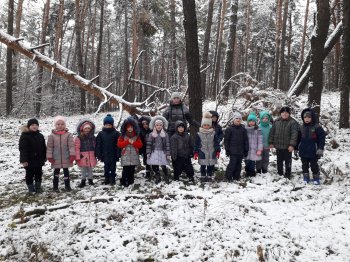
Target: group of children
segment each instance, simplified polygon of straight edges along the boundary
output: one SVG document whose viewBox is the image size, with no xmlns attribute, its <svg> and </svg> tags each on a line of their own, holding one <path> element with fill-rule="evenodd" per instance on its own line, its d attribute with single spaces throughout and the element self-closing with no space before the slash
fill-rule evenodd
<svg viewBox="0 0 350 262">
<path fill-rule="evenodd" d="M 37 119 L 30 119 L 23 128 L 19 143 L 20 161 L 26 171 L 26 181 L 29 193 L 41 192 L 42 168 L 47 158 L 53 169 L 53 190 L 58 191 L 60 169 L 63 169 L 65 189 L 70 192 L 69 167 L 73 166 L 74 160 L 81 169 L 81 181 L 78 187 L 84 187 L 87 179 L 89 185 L 93 185 L 93 169 L 99 160 L 104 163 L 104 184 L 116 185 L 116 162 L 120 161 L 123 168 L 120 184 L 126 187 L 134 183 L 135 168 L 140 165 L 140 155 L 142 156 L 146 171 L 146 178 L 151 179 L 154 173 L 155 183 L 159 183 L 162 179 L 160 168 L 167 183 L 169 179 L 167 167 L 171 161 L 174 171 L 174 180 L 179 180 L 181 173 L 185 172 L 190 181 L 194 182 L 194 171 L 191 159 L 199 160 L 201 179 L 204 182 L 212 180 L 214 169 L 220 156 L 222 140 L 229 162 L 225 174 L 228 181 L 240 180 L 242 163 L 244 158 L 246 177 L 254 176 L 258 173 L 268 173 L 270 149 L 275 148 L 277 157 L 277 173 L 290 179 L 291 173 L 292 152 L 300 154 L 305 184 L 310 181 L 309 169 L 311 165 L 312 177 L 314 184 L 320 184 L 318 160 L 323 154 L 325 142 L 325 131 L 316 121 L 314 110 L 308 108 L 303 111 L 301 116 L 303 123 L 300 127 L 296 120 L 290 116 L 290 107 L 282 107 L 280 111 L 280 117 L 273 121 L 268 111 L 261 111 L 259 115 L 259 122 L 255 113 L 250 113 L 247 118 L 247 126 L 242 125 L 242 116 L 238 113 L 234 113 L 231 125 L 223 132 L 222 128 L 218 123 L 218 113 L 214 111 L 204 112 L 199 131 L 193 141 L 188 133 L 186 124 L 180 120 L 175 123 L 175 133 L 170 136 L 167 132 L 168 122 L 164 117 L 158 115 L 152 118 L 144 116 L 137 120 L 131 116 L 125 119 L 121 126 L 120 133 L 114 126 L 114 119 L 109 113 L 103 120 L 103 128 L 95 138 L 95 124 L 89 120 L 82 120 L 77 126 L 77 137 L 73 137 L 66 127 L 66 120 L 61 116 L 57 116 L 54 120 L 54 128 L 48 137 L 47 146 L 43 135 L 38 130 L 39 124 Z"/>
</svg>

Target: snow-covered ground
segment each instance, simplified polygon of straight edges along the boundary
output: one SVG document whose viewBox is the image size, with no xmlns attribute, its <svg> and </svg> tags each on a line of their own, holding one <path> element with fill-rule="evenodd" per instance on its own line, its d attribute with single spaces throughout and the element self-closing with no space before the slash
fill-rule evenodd
<svg viewBox="0 0 350 262">
<path fill-rule="evenodd" d="M 18 163 L 19 126 L 27 121 L 23 119 L 1 119 L 0 126 L 0 261 L 206 261 L 259 261 L 257 250 L 262 248 L 264 261 L 350 261 L 350 191 L 349 166 L 350 130 L 333 130 L 328 139 L 324 158 L 320 160 L 322 171 L 322 184 L 318 186 L 302 184 L 300 159 L 293 162 L 293 178 L 289 181 L 276 175 L 275 155 L 272 155 L 270 172 L 239 184 L 216 181 L 208 184 L 189 184 L 184 176 L 180 182 L 156 185 L 144 179 L 142 169 L 136 176 L 135 186 L 128 188 L 103 186 L 103 168 L 100 163 L 94 172 L 96 185 L 78 189 L 79 171 L 75 165 L 71 170 L 73 192 L 52 192 L 52 175 L 48 164 L 44 167 L 43 194 L 28 196 L 24 178 L 24 171 Z M 335 127 L 339 106 L 339 94 L 323 94 L 324 110 L 333 118 Z M 52 118 L 40 119 L 40 128 L 46 137 L 52 128 Z M 223 153 L 219 163 L 218 179 L 222 176 L 228 161 Z M 68 128 L 73 131 L 81 116 L 68 117 Z M 101 128 L 103 113 L 92 118 Z M 331 149 L 330 139 L 336 140 L 340 145 L 337 149 Z M 212 105 L 208 102 L 204 108 L 211 109 Z M 199 165 L 194 165 L 198 175 Z M 118 177 L 121 170 L 118 162 Z"/>
</svg>

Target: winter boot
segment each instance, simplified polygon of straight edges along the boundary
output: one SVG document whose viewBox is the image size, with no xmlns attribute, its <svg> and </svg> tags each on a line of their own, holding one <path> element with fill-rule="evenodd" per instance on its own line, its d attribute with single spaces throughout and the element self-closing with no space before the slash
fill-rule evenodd
<svg viewBox="0 0 350 262">
<path fill-rule="evenodd" d="M 151 177 L 151 172 L 148 170 L 147 169 L 145 176 L 145 178 L 149 180 Z"/>
<path fill-rule="evenodd" d="M 110 185 L 113 186 L 117 183 L 116 182 L 115 177 L 112 177 L 108 180 L 110 181 Z"/>
<path fill-rule="evenodd" d="M 164 179 L 165 183 L 169 184 L 170 183 L 168 174 L 168 170 L 166 169 L 163 170 L 164 175 Z"/>
<path fill-rule="evenodd" d="M 88 179 L 88 184 L 90 185 L 94 185 L 93 179 Z"/>
<path fill-rule="evenodd" d="M 155 183 L 158 184 L 161 182 L 161 176 L 159 171 L 155 173 Z"/>
<path fill-rule="evenodd" d="M 309 182 L 310 180 L 309 173 L 305 173 L 303 174 L 303 178 L 304 184 L 310 183 Z"/>
<path fill-rule="evenodd" d="M 262 173 L 262 169 L 257 169 L 256 172 L 257 174 L 261 174 Z"/>
<path fill-rule="evenodd" d="M 36 193 L 42 193 L 41 184 L 41 182 L 35 182 L 35 189 Z"/>
<path fill-rule="evenodd" d="M 195 183 L 193 182 L 195 182 L 194 177 L 192 174 L 190 177 L 189 175 L 189 182 Z"/>
<path fill-rule="evenodd" d="M 53 190 L 57 192 L 59 192 L 58 186 L 59 182 L 59 181 L 58 177 L 54 176 L 53 181 Z"/>
<path fill-rule="evenodd" d="M 286 178 L 290 180 L 291 178 L 291 174 L 289 173 L 287 173 L 283 176 Z"/>
<path fill-rule="evenodd" d="M 268 172 L 268 170 L 266 169 L 262 169 L 262 173 L 264 174 Z"/>
<path fill-rule="evenodd" d="M 110 184 L 110 180 L 109 177 L 106 176 L 104 180 L 104 185 L 106 185 Z M 115 182 L 115 181 L 114 180 L 114 182 Z"/>
<path fill-rule="evenodd" d="M 201 180 L 200 178 L 201 182 L 203 182 L 204 183 L 208 181 L 207 176 L 205 175 L 201 175 Z"/>
<path fill-rule="evenodd" d="M 69 192 L 70 191 L 72 190 L 70 186 L 70 179 L 66 179 L 64 180 L 65 184 L 65 190 Z"/>
<path fill-rule="evenodd" d="M 318 174 L 313 174 L 313 183 L 316 185 L 320 185 L 320 175 Z"/>
<path fill-rule="evenodd" d="M 31 194 L 35 194 L 36 193 L 35 189 L 34 184 L 29 184 L 27 185 L 28 189 L 28 193 Z"/>
<path fill-rule="evenodd" d="M 82 179 L 79 185 L 77 186 L 80 188 L 81 188 L 85 187 L 86 183 L 86 179 Z"/>
</svg>

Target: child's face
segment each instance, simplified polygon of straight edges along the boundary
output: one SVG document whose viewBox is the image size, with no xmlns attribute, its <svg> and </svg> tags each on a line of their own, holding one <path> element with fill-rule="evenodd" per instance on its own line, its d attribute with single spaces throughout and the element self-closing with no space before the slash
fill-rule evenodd
<svg viewBox="0 0 350 262">
<path fill-rule="evenodd" d="M 83 133 L 86 135 L 90 133 L 91 129 L 91 127 L 87 125 L 87 127 L 86 125 L 83 129 Z"/>
<path fill-rule="evenodd" d="M 163 124 L 162 123 L 159 123 L 155 124 L 155 127 L 157 131 L 161 131 L 163 128 Z"/>
<path fill-rule="evenodd" d="M 105 124 L 104 127 L 107 128 L 112 128 L 114 126 L 110 124 Z"/>
<path fill-rule="evenodd" d="M 237 119 L 234 119 L 233 123 L 235 123 L 233 124 L 237 126 L 241 124 L 241 119 L 240 118 L 235 118 Z"/>
<path fill-rule="evenodd" d="M 304 122 L 307 124 L 311 123 L 312 119 L 311 117 L 305 116 L 304 118 Z"/>
<path fill-rule="evenodd" d="M 184 127 L 183 126 L 179 126 L 177 129 L 179 133 L 183 133 L 184 131 Z"/>
<path fill-rule="evenodd" d="M 127 130 L 126 128 L 127 132 L 131 133 L 132 132 L 133 132 L 134 129 L 132 125 L 127 126 Z"/>
<path fill-rule="evenodd" d="M 204 129 L 210 129 L 211 127 L 211 125 L 207 124 L 203 124 L 202 127 Z"/>
<path fill-rule="evenodd" d="M 256 124 L 256 122 L 252 120 L 248 122 L 248 126 L 251 127 L 255 126 Z"/>
<path fill-rule="evenodd" d="M 218 120 L 217 116 L 212 116 L 212 121 L 215 122 Z"/>
<path fill-rule="evenodd" d="M 65 122 L 64 122 L 60 120 L 60 121 L 57 122 L 55 126 L 55 127 L 57 131 L 61 131 L 65 130 L 66 127 Z"/>
<path fill-rule="evenodd" d="M 282 120 L 283 119 L 288 119 L 288 118 L 290 114 L 287 112 L 285 111 L 281 113 Z"/>
<path fill-rule="evenodd" d="M 269 118 L 266 116 L 262 118 L 262 122 L 269 122 Z"/>
<path fill-rule="evenodd" d="M 36 124 L 33 124 L 29 126 L 29 130 L 33 132 L 36 132 L 39 128 L 40 127 Z"/>
<path fill-rule="evenodd" d="M 147 121 L 142 121 L 142 125 L 143 129 L 147 130 L 149 127 L 149 125 Z"/>
<path fill-rule="evenodd" d="M 173 104 L 175 104 L 176 105 L 180 103 L 181 99 L 178 97 L 174 97 L 172 100 Z"/>
</svg>

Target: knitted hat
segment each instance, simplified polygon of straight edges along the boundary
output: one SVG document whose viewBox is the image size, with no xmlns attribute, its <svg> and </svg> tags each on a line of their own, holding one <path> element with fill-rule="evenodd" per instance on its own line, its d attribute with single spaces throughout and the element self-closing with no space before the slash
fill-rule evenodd
<svg viewBox="0 0 350 262">
<path fill-rule="evenodd" d="M 233 114 L 233 120 L 238 119 L 242 120 L 242 115 L 240 113 L 236 112 Z"/>
<path fill-rule="evenodd" d="M 33 118 L 31 119 L 29 119 L 27 125 L 28 129 L 31 125 L 35 124 L 39 126 L 39 123 L 37 119 Z"/>
<path fill-rule="evenodd" d="M 110 115 L 112 114 L 107 114 L 107 115 L 103 120 L 103 125 L 109 124 L 112 125 L 114 124 L 114 120 L 112 116 Z"/>
<path fill-rule="evenodd" d="M 284 107 L 281 107 L 280 112 L 280 114 L 284 112 L 286 112 L 290 114 L 291 112 L 291 111 L 290 107 L 286 106 L 282 106 Z"/>
<path fill-rule="evenodd" d="M 182 99 L 181 98 L 181 96 L 180 92 L 173 92 L 171 95 L 171 99 L 178 98 Z"/>
<path fill-rule="evenodd" d="M 268 111 L 264 110 L 266 111 L 261 111 L 259 114 L 261 122 L 263 118 L 266 117 L 270 120 L 271 120 L 271 116 Z"/>
<path fill-rule="evenodd" d="M 312 112 L 310 111 L 305 111 L 303 115 L 304 119 L 306 117 L 312 118 Z"/>
<path fill-rule="evenodd" d="M 180 120 L 177 120 L 175 124 L 176 129 L 176 131 L 178 127 L 184 127 L 182 128 L 186 129 L 186 126 L 184 122 Z"/>
<path fill-rule="evenodd" d="M 54 119 L 54 123 L 55 127 L 56 125 L 59 121 L 65 122 L 63 123 L 66 124 L 66 119 L 62 116 L 56 116 Z"/>
<path fill-rule="evenodd" d="M 257 122 L 257 118 L 255 113 L 253 112 L 252 112 L 248 115 L 247 122 L 248 122 L 252 121 Z"/>
<path fill-rule="evenodd" d="M 203 115 L 201 123 L 201 126 L 206 125 L 204 124 L 211 126 L 212 126 L 212 114 L 209 112 L 204 112 Z"/>
</svg>

